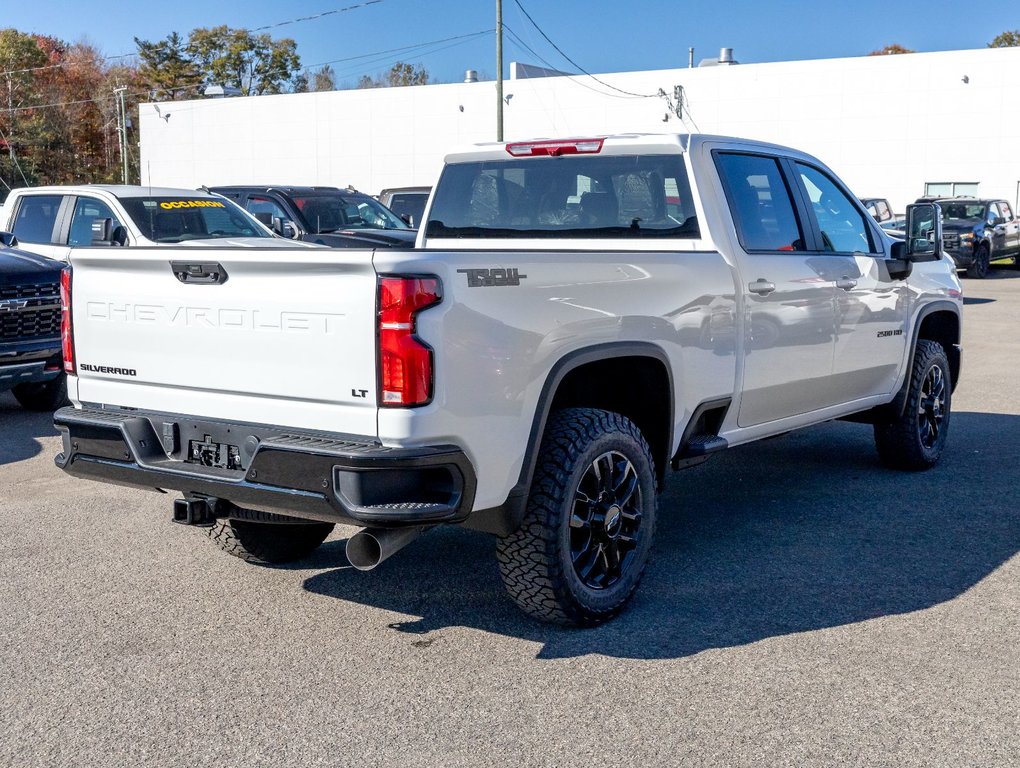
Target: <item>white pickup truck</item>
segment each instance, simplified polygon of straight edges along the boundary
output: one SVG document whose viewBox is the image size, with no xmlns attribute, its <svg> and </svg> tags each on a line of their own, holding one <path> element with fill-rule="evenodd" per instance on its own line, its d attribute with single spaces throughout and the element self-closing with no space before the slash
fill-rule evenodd
<svg viewBox="0 0 1020 768">
<path fill-rule="evenodd" d="M 261 247 L 293 247 L 294 243 L 278 237 L 227 198 L 207 191 L 132 185 L 79 185 L 17 188 L 11 191 L 0 210 L 0 230 L 13 234 L 23 250 L 66 262 L 72 250 L 83 248 L 114 247 L 201 247 L 206 246 Z"/>
<path fill-rule="evenodd" d="M 74 476 L 177 492 L 175 520 L 207 526 L 223 548 L 248 560 L 278 562 L 307 555 L 340 523 L 364 526 L 346 545 L 351 564 L 367 570 L 435 524 L 458 524 L 497 534 L 499 567 L 511 597 L 530 615 L 562 623 L 592 625 L 614 616 L 633 594 L 648 560 L 666 468 L 690 467 L 722 449 L 841 417 L 872 424 L 880 458 L 889 467 L 925 470 L 943 454 L 961 361 L 961 289 L 951 262 L 941 253 L 940 220 L 933 205 L 910 208 L 907 242 L 893 242 L 831 171 L 812 156 L 780 146 L 705 135 L 626 135 L 590 139 L 479 145 L 450 155 L 431 197 L 415 249 L 292 251 L 203 249 L 201 263 L 160 249 L 73 248 L 65 303 L 64 354 L 73 406 L 55 414 L 64 442 L 56 464 Z"/>
</svg>

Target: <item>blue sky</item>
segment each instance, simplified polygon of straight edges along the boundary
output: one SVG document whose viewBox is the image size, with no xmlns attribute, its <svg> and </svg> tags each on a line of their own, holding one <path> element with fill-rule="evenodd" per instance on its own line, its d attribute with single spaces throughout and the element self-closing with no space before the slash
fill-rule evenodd
<svg viewBox="0 0 1020 768">
<path fill-rule="evenodd" d="M 629 0 L 610 2 L 567 0 L 519 0 L 553 43 L 588 72 L 611 72 L 686 66 L 689 46 L 694 46 L 696 59 L 716 56 L 721 46 L 733 47 L 736 60 L 746 63 L 862 55 L 893 42 L 920 51 L 981 48 L 1002 31 L 1020 28 L 1020 4 L 970 5 L 959 0 L 824 2 Z M 457 82 L 469 67 L 490 78 L 495 75 L 495 0 L 376 0 L 371 4 L 266 30 L 275 37 L 293 37 L 306 67 L 332 62 L 341 84 L 353 84 L 361 75 L 382 73 L 398 60 L 424 65 L 438 82 Z M 133 36 L 155 41 L 176 30 L 183 35 L 198 26 L 260 27 L 365 3 L 369 0 L 323 0 L 285 3 L 262 0 L 228 3 L 188 0 L 83 3 L 78 0 L 59 0 L 38 4 L 24 0 L 5 0 L 0 26 L 53 35 L 71 41 L 88 40 L 110 56 L 134 51 Z M 504 23 L 517 38 L 508 33 L 504 53 L 507 70 L 511 59 L 576 72 L 522 14 L 515 0 L 503 0 Z M 523 48 L 528 45 L 544 62 Z"/>
</svg>

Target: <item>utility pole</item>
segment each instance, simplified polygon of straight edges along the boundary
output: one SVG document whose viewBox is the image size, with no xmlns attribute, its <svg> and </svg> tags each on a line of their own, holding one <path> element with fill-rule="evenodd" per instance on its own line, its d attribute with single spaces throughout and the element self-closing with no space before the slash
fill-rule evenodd
<svg viewBox="0 0 1020 768">
<path fill-rule="evenodd" d="M 497 76 L 496 83 L 497 105 L 496 119 L 497 123 L 497 133 L 496 140 L 501 143 L 504 139 L 503 120 L 503 54 L 502 50 L 503 36 L 502 7 L 502 0 L 496 0 L 496 62 Z"/>
<path fill-rule="evenodd" d="M 117 99 L 117 122 L 119 143 L 122 165 L 122 184 L 128 184 L 128 170 L 127 151 L 128 141 L 127 136 L 126 113 L 124 98 L 127 86 L 120 86 L 113 91 Z"/>
</svg>

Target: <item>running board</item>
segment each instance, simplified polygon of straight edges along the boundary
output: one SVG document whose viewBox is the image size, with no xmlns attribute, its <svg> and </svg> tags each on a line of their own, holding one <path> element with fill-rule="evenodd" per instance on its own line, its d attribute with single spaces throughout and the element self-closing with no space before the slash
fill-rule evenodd
<svg viewBox="0 0 1020 768">
<path fill-rule="evenodd" d="M 686 468 L 703 462 L 708 459 L 710 455 L 728 448 L 728 441 L 721 436 L 709 434 L 696 434 L 689 439 L 678 454 L 673 458 L 672 465 L 674 469 Z"/>
</svg>

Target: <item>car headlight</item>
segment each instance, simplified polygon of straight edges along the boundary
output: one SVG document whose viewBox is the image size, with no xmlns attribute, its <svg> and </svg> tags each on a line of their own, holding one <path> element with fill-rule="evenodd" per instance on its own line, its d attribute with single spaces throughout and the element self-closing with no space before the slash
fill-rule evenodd
<svg viewBox="0 0 1020 768">
<path fill-rule="evenodd" d="M 961 233 L 959 237 L 961 242 L 972 242 L 975 236 L 973 233 Z"/>
</svg>

